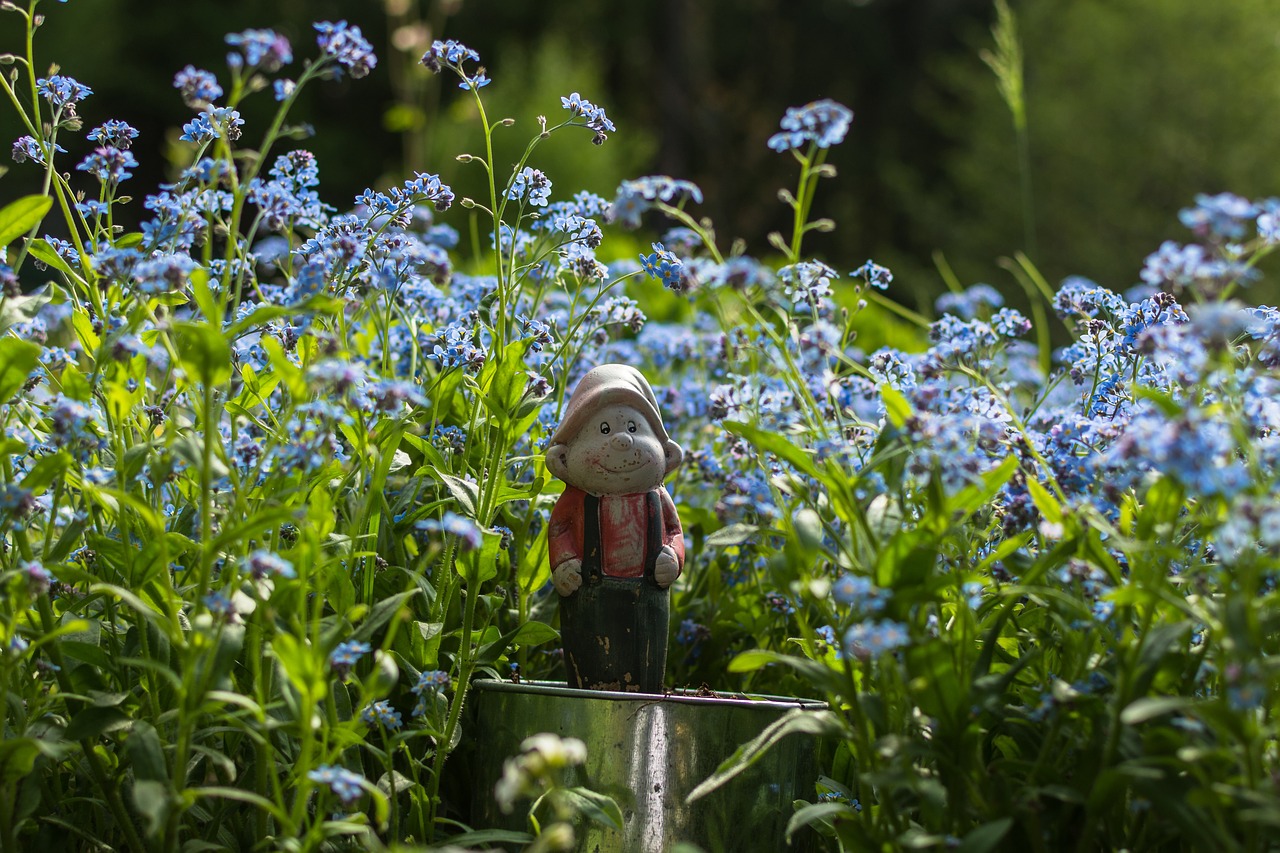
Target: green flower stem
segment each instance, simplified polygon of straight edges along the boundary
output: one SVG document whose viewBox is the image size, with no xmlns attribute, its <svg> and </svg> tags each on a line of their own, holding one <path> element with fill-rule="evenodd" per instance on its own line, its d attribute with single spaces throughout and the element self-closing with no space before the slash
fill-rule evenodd
<svg viewBox="0 0 1280 853">
<path fill-rule="evenodd" d="M 439 792 L 444 764 L 450 752 L 453 734 L 458 724 L 474 666 L 471 645 L 471 638 L 479 590 L 465 589 L 465 610 L 462 626 L 462 639 L 459 652 L 458 676 L 445 727 L 441 737 L 437 742 L 432 764 L 432 773 L 429 785 L 429 826 L 427 839 L 428 845 L 434 841 L 437 816 L 440 802 Z"/>
<path fill-rule="evenodd" d="M 230 169 L 229 178 L 232 184 L 233 202 L 228 232 L 232 239 L 228 239 L 225 258 L 226 264 L 218 298 L 225 314 L 227 307 L 227 296 L 234 267 L 233 262 L 243 245 L 239 237 L 239 230 L 247 197 L 246 188 L 260 172 L 271 148 L 277 140 L 285 118 L 304 86 L 322 70 L 326 64 L 323 58 L 307 64 L 291 92 L 287 95 L 276 112 L 254 159 L 247 165 L 242 180 L 237 174 L 235 169 Z M 235 288 L 230 310 L 233 317 L 239 306 L 243 276 L 235 273 Z M 233 107 L 239 100 L 242 85 L 238 79 L 235 89 L 227 104 Z M 232 162 L 230 147 L 226 139 L 218 139 L 220 145 L 226 148 L 225 161 Z M 214 322 L 222 322 L 221 318 L 206 318 Z"/>
<path fill-rule="evenodd" d="M 110 779 L 101 759 L 95 751 L 95 743 L 87 738 L 80 741 L 81 750 L 89 767 L 91 775 L 116 823 L 124 834 L 128 849 L 137 853 L 146 853 L 147 849 L 120 795 L 120 786 Z M 44 648 L 57 669 L 55 675 L 63 694 L 75 694 L 75 686 L 71 683 L 59 645 L 51 643 Z M 37 608 L 40 618 L 42 630 L 47 634 L 53 633 L 57 626 L 48 597 L 40 596 L 37 600 Z M 20 543 L 25 543 L 26 539 L 24 531 L 18 538 Z M 29 555 L 31 546 L 26 544 L 24 549 Z M 4 464 L 8 468 L 7 455 Z"/>
<path fill-rule="evenodd" d="M 499 203 L 493 165 L 494 161 L 492 136 L 493 130 L 488 121 L 483 102 L 478 89 L 472 86 L 471 91 L 479 113 L 481 124 L 484 129 L 485 155 L 483 162 L 486 171 L 489 194 L 489 210 L 492 216 L 494 227 L 494 235 L 497 246 L 494 253 L 498 286 L 498 304 L 504 308 L 509 303 L 510 289 L 512 283 L 508 281 L 508 272 L 504 267 L 504 260 L 501 250 L 501 223 Z M 502 351 L 508 340 L 507 314 L 505 310 L 499 310 L 498 315 L 496 350 Z"/>
<path fill-rule="evenodd" d="M 808 155 L 801 155 L 793 149 L 793 153 L 801 166 L 801 174 L 798 185 L 798 194 L 793 204 L 795 212 L 792 236 L 788 253 L 788 261 L 793 264 L 800 262 L 802 241 L 809 225 L 808 219 L 816 193 L 817 182 L 823 173 L 822 167 L 826 159 L 827 149 L 818 147 L 816 143 L 811 143 Z"/>
</svg>

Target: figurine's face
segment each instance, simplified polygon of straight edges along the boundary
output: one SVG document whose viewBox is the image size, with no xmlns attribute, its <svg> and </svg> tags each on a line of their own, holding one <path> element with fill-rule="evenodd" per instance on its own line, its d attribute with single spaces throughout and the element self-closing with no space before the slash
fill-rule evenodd
<svg viewBox="0 0 1280 853">
<path fill-rule="evenodd" d="M 653 431 L 641 413 L 627 404 L 604 406 L 585 422 L 571 442 L 554 446 L 547 451 L 547 464 L 553 475 L 571 485 L 595 494 L 630 494 L 648 491 L 661 485 L 666 475 L 679 464 L 681 454 L 678 445 L 670 441 L 663 442 Z"/>
</svg>

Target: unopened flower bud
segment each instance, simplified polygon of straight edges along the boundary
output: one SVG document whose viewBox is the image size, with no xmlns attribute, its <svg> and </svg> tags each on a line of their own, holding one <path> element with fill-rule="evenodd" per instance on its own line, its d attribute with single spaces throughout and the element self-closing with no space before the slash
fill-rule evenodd
<svg viewBox="0 0 1280 853">
<path fill-rule="evenodd" d="M 470 209 L 475 207 L 475 202 L 468 197 L 464 197 L 459 202 L 464 209 Z"/>
<path fill-rule="evenodd" d="M 456 161 L 462 163 L 468 163 L 475 159 L 472 155 L 464 153 L 456 156 Z"/>
</svg>

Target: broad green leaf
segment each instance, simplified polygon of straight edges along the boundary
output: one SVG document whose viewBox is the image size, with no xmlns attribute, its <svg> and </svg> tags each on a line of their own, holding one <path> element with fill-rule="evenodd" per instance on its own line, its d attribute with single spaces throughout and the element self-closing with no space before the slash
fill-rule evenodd
<svg viewBox="0 0 1280 853">
<path fill-rule="evenodd" d="M 227 382 L 231 375 L 231 351 L 229 342 L 221 331 L 206 323 L 176 322 L 173 325 L 179 357 L 189 377 L 207 386 L 219 386 Z"/>
<path fill-rule="evenodd" d="M 837 715 L 828 710 L 810 710 L 796 708 L 766 727 L 756 738 L 741 746 L 719 766 L 713 775 L 695 787 L 686 798 L 687 803 L 692 803 L 721 787 L 748 769 L 785 737 L 792 734 L 799 734 L 821 737 L 843 738 L 846 732 Z"/>
<path fill-rule="evenodd" d="M 549 525 L 542 525 L 536 537 L 518 557 L 518 581 L 522 589 L 527 593 L 532 593 L 541 588 L 550 579 L 550 570 L 548 554 L 548 542 L 547 538 Z"/>
<path fill-rule="evenodd" d="M 88 707 L 78 712 L 70 721 L 64 734 L 66 740 L 93 740 L 104 734 L 129 727 L 132 722 L 131 718 L 121 710 L 113 707 Z"/>
<path fill-rule="evenodd" d="M 1177 418 L 1183 415 L 1183 407 L 1169 394 L 1144 385 L 1135 383 L 1132 388 L 1132 392 L 1136 400 L 1146 400 L 1154 403 L 1168 418 Z"/>
<path fill-rule="evenodd" d="M 306 701 L 313 701 L 324 694 L 326 682 L 325 662 L 322 655 L 310 645 L 286 633 L 279 633 L 272 639 L 271 651 L 286 676 Z"/>
<path fill-rule="evenodd" d="M 443 839 L 443 844 L 459 848 L 468 848 L 485 844 L 508 844 L 525 845 L 530 843 L 535 839 L 529 833 L 506 830 L 488 829 L 463 833 Z"/>
<path fill-rule="evenodd" d="M 1009 817 L 1003 817 L 978 826 L 965 835 L 957 849 L 959 853 L 988 853 L 997 848 L 1008 833 L 1012 826 L 1014 820 Z"/>
<path fill-rule="evenodd" d="M 1028 477 L 1026 481 L 1026 486 L 1034 504 L 1046 521 L 1055 524 L 1060 524 L 1063 517 L 1062 507 L 1057 498 L 1036 479 Z"/>
<path fill-rule="evenodd" d="M 855 811 L 848 804 L 841 802 L 825 802 L 808 805 L 800 808 L 789 819 L 786 829 L 786 838 L 789 844 L 793 835 L 801 829 L 815 823 L 829 821 L 834 818 L 853 815 Z"/>
<path fill-rule="evenodd" d="M 43 239 L 38 239 L 28 242 L 28 253 L 35 259 L 63 273 L 68 280 L 82 282 L 82 277 L 76 273 L 63 257 L 57 252 L 49 242 Z"/>
<path fill-rule="evenodd" d="M 704 543 L 707 547 L 726 547 L 740 545 L 752 540 L 760 530 L 757 526 L 741 523 L 733 523 L 721 528 L 710 534 L 705 538 Z"/>
<path fill-rule="evenodd" d="M 152 724 L 144 720 L 139 720 L 134 723 L 125 745 L 125 751 L 131 763 L 135 777 L 139 779 L 163 783 L 167 786 L 169 774 L 158 732 Z"/>
<path fill-rule="evenodd" d="M 1128 704 L 1121 713 L 1120 720 L 1126 725 L 1136 725 L 1167 714 L 1186 710 L 1196 705 L 1195 700 L 1190 697 L 1180 696 L 1161 696 L 1157 697 L 1142 697 Z"/>
<path fill-rule="evenodd" d="M 612 798 L 604 794 L 581 787 L 561 789 L 558 793 L 579 812 L 597 823 L 610 827 L 619 832 L 623 831 L 623 817 L 621 809 Z"/>
<path fill-rule="evenodd" d="M 781 434 L 770 432 L 742 422 L 724 421 L 723 428 L 730 433 L 741 436 L 758 449 L 772 453 L 802 473 L 826 484 L 831 485 L 826 473 L 819 469 L 809 452 L 796 445 Z"/>
<path fill-rule="evenodd" d="M 189 277 L 189 287 L 197 307 L 205 320 L 211 322 L 220 323 L 222 318 L 213 293 L 209 284 L 209 275 L 207 270 L 200 268 L 192 271 Z"/>
<path fill-rule="evenodd" d="M 492 531 L 485 531 L 482 535 L 482 546 L 460 553 L 455 566 L 470 588 L 477 589 L 479 585 L 495 577 L 498 571 L 497 562 L 500 551 L 501 535 Z"/>
<path fill-rule="evenodd" d="M 6 787 L 31 773 L 36 759 L 41 753 L 39 742 L 31 738 L 11 738 L 0 741 L 0 782 Z"/>
<path fill-rule="evenodd" d="M 308 388 L 302 369 L 292 363 L 279 342 L 274 336 L 262 335 L 261 344 L 268 355 L 273 375 L 283 381 L 286 389 L 295 400 L 300 401 L 307 396 Z"/>
<path fill-rule="evenodd" d="M 886 414 L 891 425 L 898 429 L 903 429 L 905 425 L 914 415 L 910 403 L 901 392 L 886 383 L 880 387 L 880 392 L 886 408 Z"/>
<path fill-rule="evenodd" d="M 41 458 L 33 465 L 21 482 L 21 486 L 35 494 L 41 494 L 70 468 L 73 461 L 70 454 L 63 450 Z"/>
<path fill-rule="evenodd" d="M 534 621 L 529 621 L 520 626 L 512 640 L 512 645 L 523 646 L 537 646 L 558 639 L 560 635 L 553 627 L 542 622 Z"/>
<path fill-rule="evenodd" d="M 351 633 L 351 639 L 369 642 L 376 631 L 384 625 L 412 598 L 421 593 L 420 589 L 411 589 L 385 598 L 377 602 L 370 611 L 368 617 Z"/>
<path fill-rule="evenodd" d="M 13 201 L 0 210 L 0 248 L 7 246 L 15 240 L 29 232 L 41 222 L 53 203 L 53 197 L 42 195 L 28 195 Z"/>
<path fill-rule="evenodd" d="M 982 507 L 989 505 L 991 501 L 1017 470 L 1019 463 L 1016 456 L 1010 455 L 997 466 L 983 475 L 980 483 L 967 486 L 945 501 L 946 511 L 952 522 L 958 522 Z"/>
<path fill-rule="evenodd" d="M 136 779 L 132 787 L 131 796 L 135 807 L 144 820 L 144 830 L 148 838 L 157 838 L 163 831 L 167 824 L 173 803 L 173 798 L 168 783 L 150 779 Z"/>
<path fill-rule="evenodd" d="M 457 502 L 464 515 L 473 519 L 477 518 L 479 502 L 479 486 L 475 483 L 450 474 L 438 469 L 432 469 L 433 476 L 439 481 L 443 483 Z"/>
<path fill-rule="evenodd" d="M 64 368 L 59 379 L 62 393 L 67 397 L 86 403 L 92 401 L 94 389 L 90 384 L 89 378 L 74 365 L 68 364 Z"/>
<path fill-rule="evenodd" d="M 744 673 L 756 671 L 767 665 L 775 663 L 786 666 L 794 670 L 822 693 L 843 693 L 844 685 L 841 674 L 830 668 L 824 663 L 807 658 L 765 650 L 756 649 L 742 652 L 729 662 L 727 669 L 732 673 Z"/>
<path fill-rule="evenodd" d="M 261 796 L 250 791 L 241 789 L 212 786 L 211 787 L 191 788 L 187 790 L 189 794 L 197 798 L 205 797 L 231 800 L 248 804 L 265 811 L 272 815 L 281 825 L 285 834 L 293 835 L 293 825 L 287 813 L 273 802 Z"/>
<path fill-rule="evenodd" d="M 0 339 L 0 404 L 9 401 L 26 383 L 32 371 L 36 368 L 42 348 L 37 344 L 14 337 L 8 336 Z"/>
</svg>

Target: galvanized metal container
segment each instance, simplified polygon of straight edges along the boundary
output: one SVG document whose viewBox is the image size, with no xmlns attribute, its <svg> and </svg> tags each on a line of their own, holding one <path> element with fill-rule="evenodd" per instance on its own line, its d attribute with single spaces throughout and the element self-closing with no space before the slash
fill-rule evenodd
<svg viewBox="0 0 1280 853">
<path fill-rule="evenodd" d="M 476 811 L 472 825 L 527 829 L 523 814 L 503 815 L 494 803 L 493 790 L 506 758 L 519 752 L 523 739 L 544 731 L 584 741 L 588 757 L 575 782 L 614 797 L 623 810 L 624 826 L 622 833 L 597 825 L 583 826 L 578 834 L 578 850 L 593 853 L 662 853 L 682 841 L 693 842 L 707 851 L 809 850 L 811 839 L 798 836 L 791 849 L 785 845 L 785 830 L 796 798 L 812 799 L 817 775 L 816 738 L 802 735 L 788 735 L 753 766 L 716 791 L 689 805 L 685 797 L 730 755 L 780 717 L 797 708 L 813 710 L 827 708 L 824 702 L 791 698 L 726 695 L 701 696 L 686 692 L 664 695 L 574 689 L 555 684 L 478 681 L 472 687 L 472 742 L 477 747 L 472 768 Z"/>
</svg>

